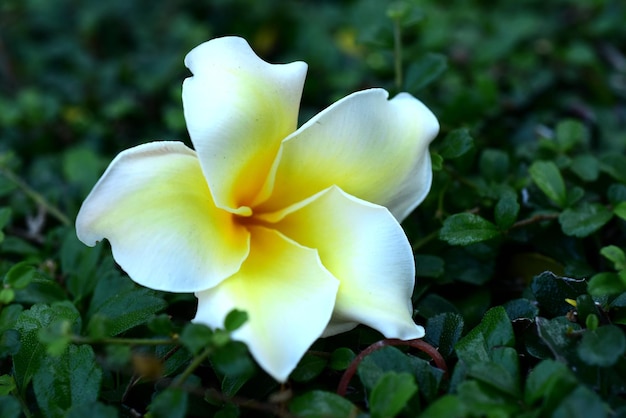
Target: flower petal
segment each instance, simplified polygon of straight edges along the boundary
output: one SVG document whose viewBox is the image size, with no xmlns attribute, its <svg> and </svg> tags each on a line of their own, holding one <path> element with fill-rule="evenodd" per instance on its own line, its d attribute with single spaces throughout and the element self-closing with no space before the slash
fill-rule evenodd
<svg viewBox="0 0 626 418">
<path fill-rule="evenodd" d="M 279 382 L 284 382 L 312 343 L 321 335 L 330 319 L 339 282 L 323 267 L 315 250 L 302 247 L 275 231 L 261 227 L 251 227 L 251 251 L 240 271 L 213 289 L 198 293 L 198 311 L 194 321 L 204 323 L 211 327 L 222 327 L 226 315 L 234 308 L 246 311 L 250 320 L 233 333 L 233 338 L 245 342 L 259 365 Z"/>
<path fill-rule="evenodd" d="M 397 221 L 386 208 L 359 199 L 346 193 L 336 186 L 332 187 L 309 199 L 307 204 L 295 206 L 282 212 L 283 218 L 274 225 L 282 233 L 304 246 L 317 249 L 323 264 L 340 282 L 333 318 L 325 335 L 346 331 L 357 322 L 367 325 L 379 331 L 388 338 L 412 339 L 424 336 L 424 329 L 413 322 L 412 315 L 411 297 L 414 285 L 415 266 L 412 251 L 406 236 Z"/>
<path fill-rule="evenodd" d="M 244 39 L 233 37 L 224 37 L 205 42 L 192 50 L 185 59 L 185 64 L 194 75 L 183 82 L 183 101 L 185 118 L 191 139 L 199 156 L 204 173 L 217 206 L 242 215 L 250 215 L 248 207 L 260 189 L 271 167 L 282 140 L 296 129 L 299 105 L 307 66 L 302 62 L 279 65 L 272 65 L 258 58 Z"/>
<path fill-rule="evenodd" d="M 419 101 L 405 92 L 388 101 L 388 93 L 380 88 L 355 93 L 337 102 L 314 117 L 283 142 L 280 155 L 273 168 L 274 176 L 270 176 L 264 188 L 264 194 L 272 194 L 258 209 L 269 212 L 281 209 L 315 194 L 333 185 L 337 185 L 350 195 L 387 207 L 400 222 L 424 199 L 430 188 L 432 176 L 428 146 L 439 130 L 438 122 L 432 112 Z"/>
<path fill-rule="evenodd" d="M 233 215 L 215 207 L 195 153 L 180 142 L 154 142 L 135 147 L 120 153 L 113 161 L 84 202 L 77 217 L 76 226 L 78 238 L 91 247 L 104 238 L 110 241 L 114 258 L 133 280 L 149 288 L 178 292 L 200 291 L 212 287 L 238 270 L 249 251 L 249 234 L 245 228 L 233 222 Z"/>
</svg>

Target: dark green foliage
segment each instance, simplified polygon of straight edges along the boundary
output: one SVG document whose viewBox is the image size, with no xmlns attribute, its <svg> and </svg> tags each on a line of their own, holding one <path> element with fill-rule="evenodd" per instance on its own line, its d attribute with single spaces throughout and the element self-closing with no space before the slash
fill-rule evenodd
<svg viewBox="0 0 626 418">
<path fill-rule="evenodd" d="M 405 406 L 405 405 L 418 389 L 411 374 L 405 373 L 387 372 L 377 382 L 375 386 L 372 390 L 369 399 L 370 410 L 372 418 L 380 418 L 392 416 L 396 416 Z"/>
<path fill-rule="evenodd" d="M 290 411 L 300 417 L 315 417 L 342 418 L 352 416 L 357 413 L 357 408 L 348 401 L 341 397 L 332 393 L 319 391 L 311 391 L 294 399 L 290 404 Z"/>
<path fill-rule="evenodd" d="M 0 4 L 0 417 L 82 417 L 105 418 L 133 416 L 300 417 L 614 417 L 626 415 L 626 155 L 625 5 L 621 0 L 489 1 L 257 1 L 249 0 L 81 1 L 3 0 Z M 196 309 L 193 295 L 171 295 L 139 287 L 117 268 L 106 243 L 90 248 L 76 240 L 73 222 L 81 203 L 115 154 L 131 146 L 158 139 L 188 140 L 180 98 L 184 55 L 196 44 L 227 33 L 244 36 L 261 56 L 272 62 L 307 61 L 309 68 L 300 115 L 301 122 L 352 91 L 375 86 L 414 94 L 437 114 L 442 131 L 431 147 L 434 175 L 431 194 L 403 224 L 416 255 L 415 320 L 426 328 L 425 341 L 436 347 L 448 365 L 447 375 L 416 349 L 385 347 L 362 359 L 344 397 L 334 394 L 344 371 L 354 370 L 356 355 L 383 336 L 364 327 L 317 342 L 282 388 L 256 366 L 245 345 L 229 338 L 248 319 L 246 312 L 232 311 L 221 330 L 190 322 Z"/>
<path fill-rule="evenodd" d="M 43 362 L 38 368 L 33 377 L 33 388 L 40 408 L 45 416 L 52 417 L 60 416 L 71 409 L 76 409 L 86 404 L 89 405 L 97 400 L 102 377 L 102 372 L 95 360 L 95 356 L 91 347 L 87 345 L 77 346 L 71 345 L 59 356 L 48 356 L 43 358 Z"/>
<path fill-rule="evenodd" d="M 186 416 L 188 400 L 188 394 L 183 390 L 179 388 L 174 388 L 170 389 L 167 389 L 156 396 L 150 405 L 147 417 L 160 418 L 183 418 Z"/>
</svg>

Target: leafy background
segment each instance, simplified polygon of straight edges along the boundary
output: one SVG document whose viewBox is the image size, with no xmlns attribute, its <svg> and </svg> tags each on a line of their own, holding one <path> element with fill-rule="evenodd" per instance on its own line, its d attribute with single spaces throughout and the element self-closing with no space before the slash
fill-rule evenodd
<svg viewBox="0 0 626 418">
<path fill-rule="evenodd" d="M 115 0 L 3 0 L 0 4 L 0 278 L 0 417 L 91 417 L 275 416 L 578 417 L 626 416 L 626 222 L 626 5 L 619 0 L 488 1 L 468 0 L 386 2 L 378 0 L 327 1 L 165 0 L 160 2 Z M 431 148 L 436 176 L 429 198 L 403 223 L 416 255 L 418 280 L 413 297 L 416 321 L 427 328 L 425 340 L 437 348 L 448 364 L 446 374 L 418 350 L 390 346 L 374 352 L 357 365 L 353 357 L 382 336 L 364 327 L 316 343 L 284 386 L 277 385 L 254 364 L 243 345 L 230 341 L 228 333 L 246 321 L 243 312 L 233 312 L 219 331 L 188 323 L 196 308 L 193 296 L 159 293 L 136 286 L 115 266 L 106 243 L 91 250 L 76 240 L 72 223 L 80 204 L 113 156 L 124 148 L 156 139 L 181 139 L 189 144 L 182 115 L 180 84 L 188 74 L 182 63 L 185 52 L 209 38 L 232 33 L 247 38 L 262 57 L 272 62 L 303 60 L 310 64 L 301 113 L 302 122 L 343 95 L 377 85 L 394 92 L 408 91 L 423 100 L 438 117 L 443 129 Z M 334 393 L 344 370 L 357 368 L 344 397 Z"/>
</svg>

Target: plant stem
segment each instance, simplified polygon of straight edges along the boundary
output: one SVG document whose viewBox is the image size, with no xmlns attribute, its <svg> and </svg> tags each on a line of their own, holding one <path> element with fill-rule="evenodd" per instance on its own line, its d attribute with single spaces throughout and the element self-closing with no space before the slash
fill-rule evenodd
<svg viewBox="0 0 626 418">
<path fill-rule="evenodd" d="M 408 340 L 407 341 L 396 339 L 383 339 L 369 346 L 357 355 L 346 370 L 343 375 L 338 386 L 336 393 L 341 396 L 345 396 L 349 382 L 356 372 L 359 365 L 366 356 L 386 346 L 399 346 L 404 345 L 419 349 L 429 355 L 432 359 L 437 367 L 443 371 L 446 378 L 448 375 L 448 370 L 445 361 L 437 349 L 420 339 Z"/>
<path fill-rule="evenodd" d="M 146 346 L 159 345 L 166 345 L 177 344 L 178 340 L 174 338 L 151 339 L 139 338 L 96 338 L 84 337 L 76 335 L 71 336 L 71 342 L 78 344 L 107 344 L 130 345 L 142 345 Z"/>
<path fill-rule="evenodd" d="M 185 370 L 173 381 L 172 387 L 180 388 L 186 380 L 201 364 L 201 363 L 213 353 L 214 349 L 212 346 L 208 346 L 197 356 L 193 360 Z"/>
<path fill-rule="evenodd" d="M 440 231 L 437 229 L 413 244 L 412 247 L 413 251 L 416 251 L 434 239 L 438 237 Z"/>
<path fill-rule="evenodd" d="M 526 219 L 521 220 L 514 223 L 509 229 L 519 228 L 525 226 L 545 220 L 551 220 L 555 219 L 559 217 L 559 213 L 554 213 L 552 214 L 538 214 Z"/>
<path fill-rule="evenodd" d="M 0 167 L 0 173 L 10 181 L 14 183 L 22 192 L 42 207 L 51 215 L 64 225 L 68 227 L 71 223 L 68 217 L 63 214 L 60 210 L 53 205 L 42 195 L 32 188 L 12 171 L 5 167 Z"/>
<path fill-rule="evenodd" d="M 19 394 L 17 390 L 13 390 L 12 393 L 17 399 L 21 406 L 22 412 L 26 418 L 32 418 L 33 416 L 22 396 Z"/>
<path fill-rule="evenodd" d="M 214 399 L 221 402 L 232 403 L 240 407 L 260 411 L 267 412 L 275 416 L 282 418 L 297 418 L 289 412 L 281 408 L 277 405 L 259 402 L 258 400 L 244 398 L 236 396 L 228 396 L 216 390 L 217 389 L 209 389 L 203 394 L 205 398 Z"/>
</svg>

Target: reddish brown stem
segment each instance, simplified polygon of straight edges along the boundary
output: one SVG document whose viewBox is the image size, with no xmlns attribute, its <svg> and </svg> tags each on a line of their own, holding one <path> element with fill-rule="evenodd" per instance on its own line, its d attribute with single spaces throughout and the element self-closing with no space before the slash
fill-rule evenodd
<svg viewBox="0 0 626 418">
<path fill-rule="evenodd" d="M 341 396 L 345 396 L 347 389 L 349 383 L 356 372 L 359 365 L 365 357 L 375 351 L 387 346 L 409 346 L 415 348 L 424 352 L 430 356 L 438 368 L 444 371 L 444 376 L 447 376 L 448 371 L 445 361 L 437 349 L 420 339 L 409 340 L 407 341 L 396 339 L 384 339 L 369 346 L 357 355 L 343 374 L 337 389 L 337 394 Z"/>
</svg>

